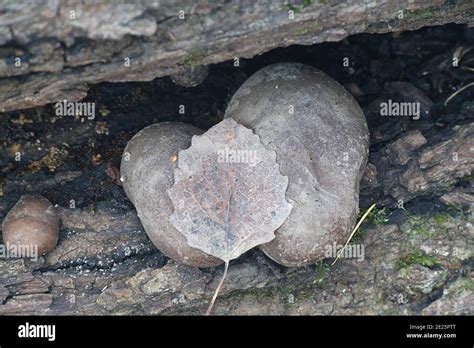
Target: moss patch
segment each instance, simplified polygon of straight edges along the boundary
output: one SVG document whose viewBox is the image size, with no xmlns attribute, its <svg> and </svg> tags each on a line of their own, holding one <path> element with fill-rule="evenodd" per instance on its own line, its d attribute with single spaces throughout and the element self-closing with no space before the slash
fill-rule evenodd
<svg viewBox="0 0 474 348">
<path fill-rule="evenodd" d="M 403 269 L 415 264 L 418 264 L 423 266 L 428 267 L 432 266 L 438 263 L 438 260 L 434 257 L 425 253 L 419 249 L 401 257 L 396 261 L 395 266 L 399 269 Z"/>
<path fill-rule="evenodd" d="M 182 65 L 187 66 L 193 68 L 197 66 L 201 65 L 202 60 L 206 57 L 207 53 L 205 49 L 196 47 L 197 48 L 192 48 L 188 53 L 179 60 L 179 65 Z"/>
<path fill-rule="evenodd" d="M 305 8 L 309 6 L 315 2 L 315 0 L 303 0 L 301 3 L 297 4 L 284 3 L 282 6 L 282 9 L 290 11 L 291 10 L 295 12 L 293 13 L 298 13 L 302 12 Z M 326 2 L 317 1 L 324 4 Z"/>
<path fill-rule="evenodd" d="M 470 292 L 474 291 L 474 279 L 470 277 L 468 277 L 466 278 L 461 280 L 459 286 L 457 287 L 456 288 L 453 293 L 455 294 L 459 294 L 463 292 Z"/>
<path fill-rule="evenodd" d="M 447 213 L 436 213 L 433 218 L 436 223 L 441 225 L 444 224 L 449 221 L 450 217 L 451 218 L 449 214 Z"/>
<path fill-rule="evenodd" d="M 310 23 L 296 30 L 291 33 L 292 36 L 299 36 L 309 33 L 307 32 L 311 32 L 316 31 L 319 27 L 320 29 L 320 22 L 317 20 L 315 20 Z"/>
<path fill-rule="evenodd" d="M 413 20 L 430 19 L 443 16 L 442 15 L 446 12 L 453 9 L 451 7 L 456 6 L 455 2 L 446 1 L 446 3 L 440 6 L 432 6 L 425 8 L 421 8 L 413 10 L 404 10 L 404 20 Z"/>
<path fill-rule="evenodd" d="M 361 243 L 364 239 L 368 231 L 367 229 L 362 227 L 363 225 L 357 230 L 357 231 L 354 235 L 351 240 L 352 243 L 357 244 Z"/>
<path fill-rule="evenodd" d="M 376 207 L 370 214 L 369 214 L 365 220 L 365 223 L 368 223 L 374 225 L 383 225 L 387 224 L 389 220 L 388 219 L 387 214 L 385 210 L 385 207 L 377 209 Z"/>
<path fill-rule="evenodd" d="M 431 226 L 428 218 L 421 216 L 410 215 L 407 220 L 408 225 L 406 229 L 408 233 L 412 238 L 420 237 L 432 237 L 435 231 Z"/>
<path fill-rule="evenodd" d="M 326 280 L 329 274 L 330 268 L 329 264 L 326 263 L 322 261 L 315 265 L 315 276 L 313 282 L 313 284 L 319 284 Z"/>
</svg>

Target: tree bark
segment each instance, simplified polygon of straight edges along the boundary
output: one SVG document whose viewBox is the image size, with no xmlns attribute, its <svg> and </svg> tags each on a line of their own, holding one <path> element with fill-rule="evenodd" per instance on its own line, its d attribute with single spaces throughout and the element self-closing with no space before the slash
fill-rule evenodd
<svg viewBox="0 0 474 348">
<path fill-rule="evenodd" d="M 319 1 L 199 2 L 177 1 L 130 3 L 111 6 L 105 2 L 51 1 L 38 2 L 1 2 L 0 10 L 0 112 L 39 106 L 62 99 L 79 100 L 87 95 L 89 85 L 107 81 L 146 81 L 173 74 L 175 81 L 191 86 L 206 73 L 205 66 L 238 57 L 249 58 L 277 47 L 340 40 L 351 34 L 363 32 L 376 33 L 415 29 L 423 26 L 450 23 L 474 23 L 474 4 L 470 1 Z M 472 187 L 474 128 L 471 117 L 472 106 L 467 100 L 464 117 L 459 112 L 449 125 L 428 117 L 415 122 L 399 119 L 372 126 L 369 164 L 361 183 L 361 207 L 366 208 L 375 202 L 387 209 L 388 224 L 383 217 L 364 225 L 353 242 L 365 245 L 365 260 L 342 258 L 332 267 L 330 259 L 301 269 L 288 269 L 275 264 L 258 251 L 251 251 L 231 263 L 214 311 L 221 314 L 474 314 L 474 234 L 473 223 L 474 191 Z M 8 162 L 0 176 L 0 215 L 4 216 L 21 192 L 46 191 L 56 199 L 62 224 L 59 244 L 54 251 L 35 262 L 24 259 L 0 259 L 0 314 L 203 314 L 222 275 L 223 267 L 201 269 L 175 264 L 155 248 L 147 237 L 135 212 L 117 185 L 117 174 L 107 182 L 103 166 L 93 161 L 99 150 L 87 142 L 110 127 L 112 136 L 107 139 L 103 160 L 119 158 L 128 136 L 121 133 L 150 124 L 133 113 L 92 124 L 76 122 L 73 127 L 64 120 L 46 124 L 37 116 L 38 130 L 22 125 L 32 119 L 19 117 L 4 122 L 7 135 L 17 131 L 4 145 L 5 153 L 20 151 L 26 164 L 17 165 L 7 154 L 0 157 Z M 415 90 L 404 82 L 392 82 L 384 86 L 384 90 L 411 93 Z M 97 210 L 65 208 L 71 196 L 79 206 L 94 206 Z M 97 198 L 114 197 L 114 207 L 102 207 Z M 422 108 L 431 109 L 430 101 L 418 96 Z M 89 193 L 95 190 L 107 191 L 107 195 Z M 15 58 L 20 58 L 21 66 L 15 66 Z M 55 174 L 41 172 L 46 167 Z M 370 117 L 370 104 L 364 111 Z M 381 100 L 373 100 L 377 109 Z M 178 18 L 182 9 L 185 19 Z"/>
<path fill-rule="evenodd" d="M 342 258 L 333 267 L 327 259 L 316 265 L 298 269 L 289 269 L 276 265 L 257 251 L 251 251 L 232 263 L 215 306 L 215 314 L 473 314 L 474 303 L 473 278 L 474 245 L 473 212 L 474 193 L 467 177 L 474 166 L 474 158 L 465 151 L 474 147 L 474 123 L 467 123 L 446 129 L 442 134 L 435 132 L 426 138 L 417 130 L 398 134 L 370 154 L 370 163 L 362 180 L 361 199 L 368 204 L 374 201 L 385 202 L 391 216 L 389 225 L 382 222 L 366 225 L 355 242 L 365 245 L 364 260 Z M 203 314 L 222 275 L 223 267 L 200 269 L 177 264 L 165 258 L 149 241 L 133 208 L 125 213 L 104 209 L 94 212 L 58 207 L 64 231 L 55 250 L 37 262 L 19 259 L 0 260 L 0 314 L 77 314 L 81 315 L 106 314 Z M 440 201 L 452 207 L 441 215 L 417 214 L 410 210 L 411 203 L 423 197 L 429 200 L 430 207 Z M 446 155 L 455 151 L 459 154 L 456 158 Z M 43 185 L 62 185 L 59 181 Z"/>
<path fill-rule="evenodd" d="M 451 23 L 466 23 L 471 27 L 474 22 L 474 4 L 468 0 L 453 1 L 435 0 L 401 0 L 365 1 L 354 0 L 306 1 L 237 1 L 224 3 L 219 1 L 145 1 L 112 5 L 107 1 L 92 2 L 43 0 L 32 2 L 5 1 L 0 4 L 0 56 L 0 112 L 34 107 L 65 99 L 76 101 L 86 97 L 89 85 L 107 81 L 149 81 L 157 77 L 172 75 L 192 86 L 195 82 L 181 76 L 192 76 L 195 68 L 238 58 L 249 58 L 275 48 L 298 44 L 308 45 L 325 41 L 338 41 L 352 34 L 364 32 L 373 33 L 416 29 L 421 27 Z"/>
</svg>

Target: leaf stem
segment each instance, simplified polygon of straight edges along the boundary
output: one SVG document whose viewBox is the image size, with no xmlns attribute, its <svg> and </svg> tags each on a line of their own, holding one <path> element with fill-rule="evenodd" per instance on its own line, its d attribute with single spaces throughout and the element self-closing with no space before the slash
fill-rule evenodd
<svg viewBox="0 0 474 348">
<path fill-rule="evenodd" d="M 223 277 L 221 279 L 219 284 L 216 289 L 214 294 L 211 300 L 208 308 L 205 315 L 208 316 L 210 315 L 215 302 L 219 292 L 220 292 L 220 290 L 226 277 L 229 264 L 229 261 L 225 261 L 225 265 Z"/>
<path fill-rule="evenodd" d="M 449 101 L 453 99 L 456 96 L 468 88 L 472 86 L 474 86 L 474 82 L 472 82 L 464 86 L 449 96 L 444 103 L 445 107 L 449 102 Z"/>
<path fill-rule="evenodd" d="M 337 262 L 340 257 L 340 256 L 349 243 L 353 236 L 360 226 L 365 219 L 376 206 L 375 202 L 374 204 L 371 205 L 361 218 L 353 230 L 351 234 L 347 240 L 344 246 L 339 252 L 337 255 L 336 259 L 334 261 L 331 265 L 333 265 Z"/>
</svg>

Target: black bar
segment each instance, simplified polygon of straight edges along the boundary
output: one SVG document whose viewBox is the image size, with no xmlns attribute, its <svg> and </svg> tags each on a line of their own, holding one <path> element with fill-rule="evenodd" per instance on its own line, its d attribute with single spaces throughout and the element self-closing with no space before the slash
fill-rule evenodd
<svg viewBox="0 0 474 348">
<path fill-rule="evenodd" d="M 0 317 L 0 348 L 16 345 L 46 345 L 87 344 L 110 345 L 125 344 L 134 346 L 147 343 L 164 344 L 221 345 L 225 343 L 242 344 L 282 344 L 289 345 L 316 344 L 409 344 L 429 346 L 441 345 L 474 347 L 474 317 L 462 316 L 440 316 L 436 317 L 416 316 L 353 317 L 340 316 L 324 317 L 320 316 L 306 317 L 161 317 L 151 316 L 129 317 L 118 316 L 106 317 L 76 317 L 17 316 L 13 317 Z M 19 326 L 27 323 L 37 325 L 55 325 L 55 341 L 50 341 L 46 338 L 19 338 Z M 456 337 L 433 337 L 409 338 L 407 334 L 431 335 L 436 334 L 455 334 Z"/>
</svg>

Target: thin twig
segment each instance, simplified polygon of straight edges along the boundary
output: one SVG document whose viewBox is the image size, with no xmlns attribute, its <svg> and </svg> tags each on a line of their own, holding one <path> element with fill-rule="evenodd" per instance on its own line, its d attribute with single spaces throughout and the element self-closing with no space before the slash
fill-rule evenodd
<svg viewBox="0 0 474 348">
<path fill-rule="evenodd" d="M 225 267 L 223 276 L 218 286 L 217 287 L 206 312 L 207 317 L 208 316 L 210 315 L 214 304 L 223 283 L 226 277 L 229 264 L 229 260 L 225 262 Z"/>
<path fill-rule="evenodd" d="M 371 205 L 361 218 L 353 230 L 351 234 L 345 244 L 343 248 L 338 253 L 336 258 L 332 264 L 333 265 L 335 264 L 346 247 L 362 223 L 365 219 L 376 206 L 375 202 L 374 204 Z"/>
<path fill-rule="evenodd" d="M 474 82 L 472 82 L 464 86 L 449 96 L 444 103 L 445 107 L 447 105 L 450 100 L 451 100 L 460 93 L 467 89 L 468 88 L 472 86 L 474 86 Z"/>
</svg>

